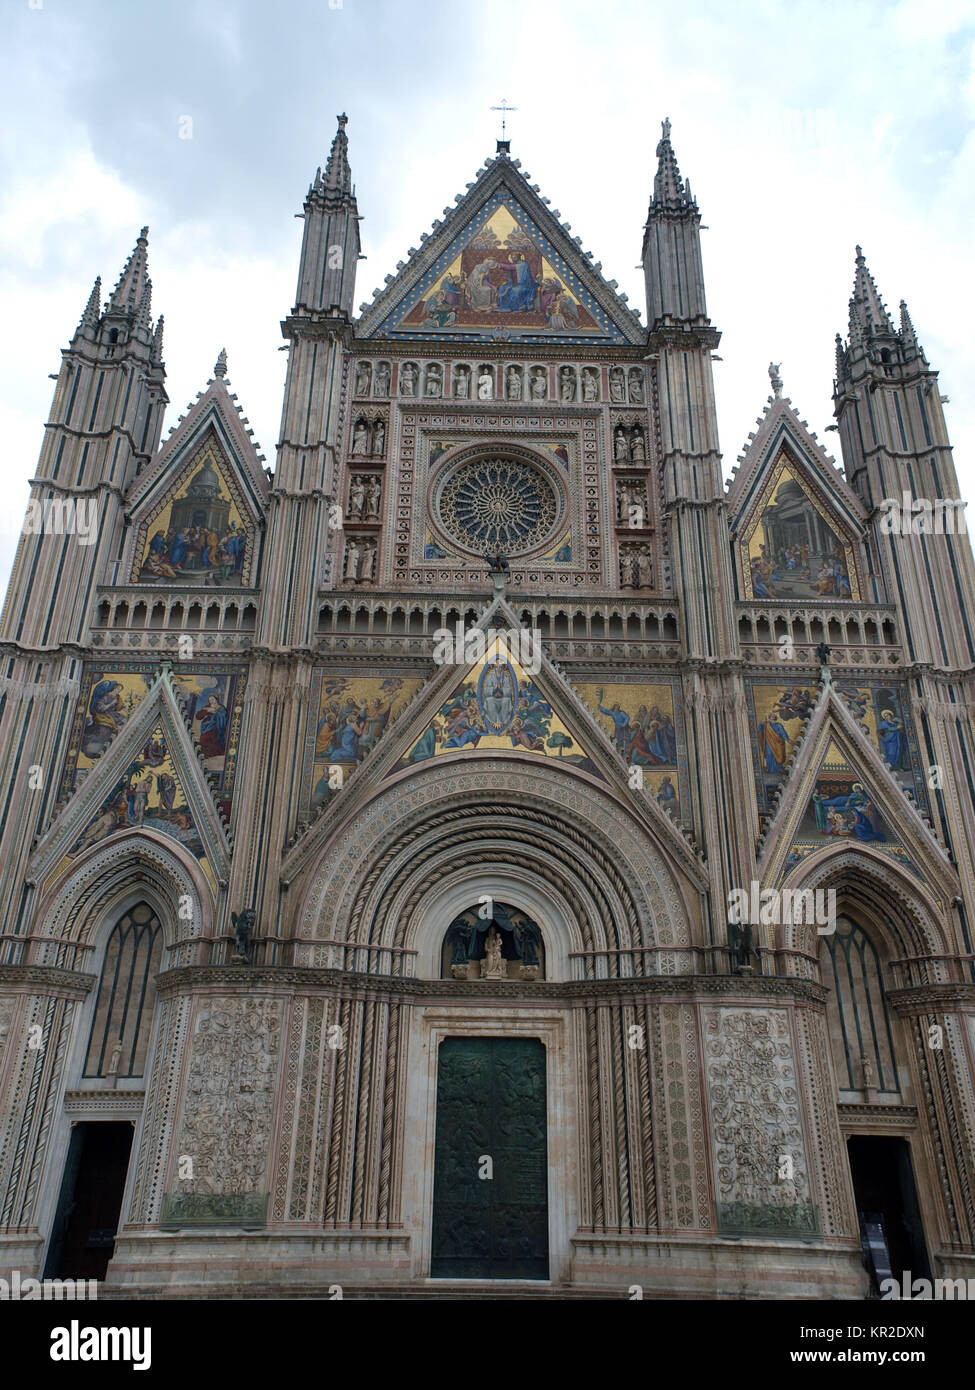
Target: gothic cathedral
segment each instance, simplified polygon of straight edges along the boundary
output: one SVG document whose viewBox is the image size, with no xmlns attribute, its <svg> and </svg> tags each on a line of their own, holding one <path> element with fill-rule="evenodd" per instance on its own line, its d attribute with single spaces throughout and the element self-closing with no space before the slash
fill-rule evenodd
<svg viewBox="0 0 975 1390">
<path fill-rule="evenodd" d="M 97 280 L 62 363 L 0 626 L 0 1274 L 99 1279 L 106 1295 L 450 1294 L 458 1289 L 599 1296 L 864 1298 L 885 1276 L 975 1277 L 975 571 L 936 379 L 903 304 L 893 320 L 858 248 L 847 338 L 836 340 L 834 407 L 843 467 L 810 434 L 770 365 L 771 395 L 729 483 L 723 477 L 710 365 L 720 338 L 706 311 L 698 206 L 679 170 L 665 121 L 643 240 L 646 327 L 503 142 L 370 302 L 353 311 L 360 224 L 342 115 L 327 161 L 307 190 L 295 305 L 282 325 L 289 358 L 275 470 L 267 469 L 228 380 L 227 359 L 164 440 L 163 320 L 152 321 L 145 229 L 106 303 Z"/>
</svg>

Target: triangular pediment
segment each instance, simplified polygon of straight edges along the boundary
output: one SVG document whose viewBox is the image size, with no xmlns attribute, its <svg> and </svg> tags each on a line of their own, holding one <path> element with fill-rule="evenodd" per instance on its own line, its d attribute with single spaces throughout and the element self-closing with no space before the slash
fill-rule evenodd
<svg viewBox="0 0 975 1390">
<path fill-rule="evenodd" d="M 126 502 L 130 519 L 120 570 L 120 582 L 164 586 L 251 587 L 256 583 L 263 521 L 270 489 L 262 461 L 224 379 L 215 378 L 177 425 L 152 462 L 133 483 Z"/>
<path fill-rule="evenodd" d="M 461 200 L 401 268 L 370 305 L 364 305 L 357 336 L 408 339 L 489 340 L 509 337 L 528 342 L 641 343 L 646 335 L 636 315 L 588 257 L 518 168 L 518 163 L 502 156 L 490 162 Z"/>
<path fill-rule="evenodd" d="M 179 845 L 198 861 L 214 887 L 229 868 L 230 845 L 204 771 L 202 754 L 194 746 L 168 676 L 164 670 L 74 792 L 34 850 L 29 873 L 40 882 L 48 882 L 91 847 L 124 835 L 149 833 L 169 845 Z"/>
<path fill-rule="evenodd" d="M 695 882 L 704 880 L 700 860 L 679 818 L 680 797 L 668 798 L 666 786 L 660 795 L 657 779 L 668 774 L 665 764 L 622 755 L 586 702 L 523 628 L 504 596 L 497 596 L 487 607 L 476 625 L 434 653 L 438 669 L 412 698 L 383 742 L 351 776 L 333 770 L 334 788 L 319 782 L 318 819 L 301 833 L 282 870 L 290 877 L 299 872 L 328 835 L 350 820 L 374 793 L 378 784 L 450 762 L 502 757 L 537 762 L 595 781 L 632 806 Z M 670 781 L 678 783 L 675 768 Z"/>
<path fill-rule="evenodd" d="M 793 603 L 871 601 L 859 543 L 866 521 L 862 504 L 786 398 L 772 397 L 757 430 L 741 458 L 728 498 L 739 593 L 745 600 Z"/>
<path fill-rule="evenodd" d="M 930 826 L 858 724 L 832 684 L 826 684 L 808 718 L 779 794 L 777 809 L 759 847 L 758 870 L 767 885 L 782 881 L 804 861 L 840 847 L 858 849 L 889 859 L 944 895 L 954 883 L 954 873 Z"/>
</svg>

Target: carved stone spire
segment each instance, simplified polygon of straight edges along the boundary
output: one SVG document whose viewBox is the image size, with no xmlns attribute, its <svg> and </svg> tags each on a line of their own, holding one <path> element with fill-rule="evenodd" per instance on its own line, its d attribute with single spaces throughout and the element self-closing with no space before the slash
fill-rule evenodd
<svg viewBox="0 0 975 1390">
<path fill-rule="evenodd" d="M 345 131 L 348 119 L 346 113 L 337 116 L 338 127 L 332 143 L 323 178 L 319 172 L 316 180 L 326 199 L 330 201 L 334 199 L 342 200 L 352 196 L 352 178 L 348 155 L 348 138 Z"/>
<path fill-rule="evenodd" d="M 668 206 L 678 207 L 685 201 L 686 193 L 670 138 L 671 124 L 668 117 L 662 123 L 662 136 L 656 147 L 658 166 L 654 181 L 652 208 Z"/>
<path fill-rule="evenodd" d="M 148 227 L 143 227 L 132 252 L 126 262 L 106 309 L 107 313 L 135 314 L 145 290 L 147 279 L 147 247 Z"/>
<path fill-rule="evenodd" d="M 850 301 L 850 342 L 862 342 L 864 334 L 870 336 L 877 333 L 894 334 L 894 329 L 889 315 L 881 299 L 873 278 L 867 267 L 861 247 L 856 246 L 856 264 L 853 294 Z"/>
<path fill-rule="evenodd" d="M 78 334 L 87 330 L 97 331 L 101 313 L 101 277 L 99 276 L 95 279 L 93 288 L 87 302 L 77 329 Z"/>
</svg>

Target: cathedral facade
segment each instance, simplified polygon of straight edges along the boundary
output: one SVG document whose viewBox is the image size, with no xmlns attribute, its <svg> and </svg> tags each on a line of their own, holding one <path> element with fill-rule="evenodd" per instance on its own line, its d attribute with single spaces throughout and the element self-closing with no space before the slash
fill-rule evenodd
<svg viewBox="0 0 975 1390">
<path fill-rule="evenodd" d="M 266 467 L 227 379 L 227 358 L 166 438 L 162 319 L 152 319 L 145 230 L 106 303 L 97 281 L 63 361 L 0 626 L 0 1266 L 3 1274 L 102 1279 L 103 1296 L 481 1294 L 635 1297 L 865 1297 L 888 1276 L 975 1277 L 975 575 L 937 383 L 904 306 L 893 321 L 858 249 L 847 338 L 837 338 L 834 405 L 842 468 L 805 427 L 771 365 L 772 394 L 729 482 L 721 469 L 711 365 L 720 336 L 706 313 L 698 205 L 680 174 L 665 121 L 643 243 L 648 321 L 630 307 L 503 143 L 371 301 L 353 310 L 360 228 L 344 119 L 306 197 L 296 303 L 282 325 L 289 359 L 275 470 Z"/>
</svg>

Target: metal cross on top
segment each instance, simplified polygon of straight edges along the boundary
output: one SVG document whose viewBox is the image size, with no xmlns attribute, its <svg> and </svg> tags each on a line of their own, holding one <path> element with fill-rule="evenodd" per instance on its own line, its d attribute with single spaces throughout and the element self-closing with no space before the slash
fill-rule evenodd
<svg viewBox="0 0 975 1390">
<path fill-rule="evenodd" d="M 506 137 L 506 116 L 509 112 L 516 111 L 518 108 L 508 104 L 506 98 L 502 98 L 501 104 L 490 107 L 491 111 L 498 111 L 502 112 L 502 133 L 501 137 L 497 142 L 497 153 L 510 153 L 510 142 Z"/>
</svg>

